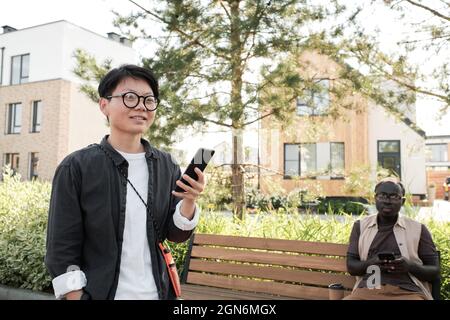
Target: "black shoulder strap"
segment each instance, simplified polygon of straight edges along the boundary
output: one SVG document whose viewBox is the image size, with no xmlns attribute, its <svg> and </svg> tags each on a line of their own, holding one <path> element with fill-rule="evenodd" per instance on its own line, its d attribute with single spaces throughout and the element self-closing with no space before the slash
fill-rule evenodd
<svg viewBox="0 0 450 320">
<path fill-rule="evenodd" d="M 156 230 L 156 236 L 158 237 L 157 241 L 162 243 L 163 241 L 162 235 L 160 230 L 154 218 L 153 214 L 146 203 L 141 196 L 134 186 L 120 167 L 115 165 L 114 161 L 111 155 L 102 145 L 98 144 L 92 144 L 88 146 L 96 146 L 102 150 L 105 154 L 111 161 L 114 167 L 116 167 L 121 175 L 124 177 L 136 193 L 137 195 L 145 206 L 150 217 L 155 230 Z"/>
</svg>

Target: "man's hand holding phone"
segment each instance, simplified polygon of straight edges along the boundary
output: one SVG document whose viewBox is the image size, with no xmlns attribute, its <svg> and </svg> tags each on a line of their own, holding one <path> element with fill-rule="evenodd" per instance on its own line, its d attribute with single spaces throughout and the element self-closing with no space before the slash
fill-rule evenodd
<svg viewBox="0 0 450 320">
<path fill-rule="evenodd" d="M 407 273 L 409 270 L 410 265 L 408 260 L 402 256 L 397 257 L 394 253 L 388 252 L 386 253 L 384 252 L 380 253 L 377 254 L 378 258 L 382 263 L 380 266 L 382 270 L 387 272 L 390 273 Z"/>
<path fill-rule="evenodd" d="M 402 256 L 401 257 L 388 261 L 387 266 L 386 264 L 387 272 L 390 273 L 408 273 L 410 269 L 411 265 L 409 260 Z"/>
</svg>

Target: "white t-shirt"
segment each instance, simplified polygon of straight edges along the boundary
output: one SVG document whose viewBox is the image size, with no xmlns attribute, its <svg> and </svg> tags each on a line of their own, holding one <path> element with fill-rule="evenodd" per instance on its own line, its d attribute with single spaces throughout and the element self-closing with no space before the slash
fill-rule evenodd
<svg viewBox="0 0 450 320">
<path fill-rule="evenodd" d="M 152 265 L 149 246 L 147 236 L 147 217 L 146 208 L 138 196 L 129 183 L 127 183 L 127 189 L 125 219 L 118 286 L 115 295 L 115 300 L 133 299 L 140 300 L 155 300 L 159 299 L 154 277 L 152 271 Z M 128 170 L 128 178 L 145 201 L 147 200 L 149 174 L 145 156 L 145 153 L 129 154 L 117 150 L 127 161 L 129 165 Z"/>
</svg>

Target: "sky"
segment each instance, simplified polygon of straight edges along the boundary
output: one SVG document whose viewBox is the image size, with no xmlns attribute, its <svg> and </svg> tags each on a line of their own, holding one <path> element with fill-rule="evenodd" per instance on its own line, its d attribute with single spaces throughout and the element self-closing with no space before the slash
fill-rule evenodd
<svg viewBox="0 0 450 320">
<path fill-rule="evenodd" d="M 123 14 L 139 10 L 127 0 L 17 0 L 12 1 L 0 0 L 0 26 L 7 25 L 20 29 L 41 24 L 59 20 L 65 20 L 105 36 L 107 32 L 118 31 L 112 24 L 114 16 L 111 9 Z M 428 135 L 450 135 L 450 115 L 446 115 L 442 120 L 436 120 L 438 106 L 429 101 L 418 99 L 417 104 L 417 117 L 418 125 L 426 131 Z M 380 27 L 382 34 L 380 40 L 382 45 L 389 49 L 408 27 L 404 25 L 391 23 L 389 17 L 381 17 L 375 13 L 365 18 L 368 27 Z M 225 137 L 220 133 L 210 133 L 198 138 L 201 140 L 189 145 L 193 147 L 199 145 L 210 148 L 227 138 L 231 138 L 230 134 Z M 244 144 L 253 144 L 257 137 L 255 131 L 245 137 Z M 134 48 L 141 54 L 151 54 L 151 50 L 141 44 Z M 140 0 L 139 3 L 145 6 L 150 0 Z M 179 148 L 184 148 L 182 141 Z"/>
</svg>

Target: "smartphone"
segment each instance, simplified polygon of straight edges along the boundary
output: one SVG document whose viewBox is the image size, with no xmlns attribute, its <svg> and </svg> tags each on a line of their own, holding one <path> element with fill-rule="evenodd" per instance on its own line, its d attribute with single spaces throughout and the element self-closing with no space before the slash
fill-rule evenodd
<svg viewBox="0 0 450 320">
<path fill-rule="evenodd" d="M 395 259 L 395 254 L 392 252 L 381 252 L 383 253 L 378 253 L 378 258 L 381 260 L 395 260 L 396 258 Z"/>
<path fill-rule="evenodd" d="M 194 179 L 194 180 L 198 180 L 198 176 L 193 169 L 198 168 L 203 172 L 215 152 L 216 151 L 211 149 L 199 148 L 190 163 L 184 172 L 183 175 L 185 174 Z M 176 192 L 184 192 L 186 191 L 177 185 L 175 189 Z M 186 180 L 182 178 L 181 181 L 187 185 L 192 186 Z"/>
</svg>

